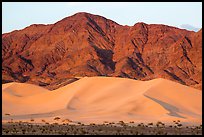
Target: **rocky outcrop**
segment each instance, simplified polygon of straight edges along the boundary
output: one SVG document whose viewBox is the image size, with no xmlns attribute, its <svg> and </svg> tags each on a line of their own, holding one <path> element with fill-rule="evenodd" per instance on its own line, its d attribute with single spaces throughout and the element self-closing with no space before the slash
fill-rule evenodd
<svg viewBox="0 0 204 137">
<path fill-rule="evenodd" d="M 61 86 L 55 85 L 61 81 L 67 84 L 66 80 L 75 81 L 74 77 L 93 76 L 108 76 L 125 77 L 133 79 L 147 80 L 160 77 L 169 79 L 202 90 L 202 28 L 199 32 L 195 32 L 164 25 L 152 24 L 146 24 L 141 22 L 137 23 L 133 26 L 124 26 L 120 25 L 115 22 L 100 16 L 87 13 L 81 12 L 50 25 L 32 25 L 22 30 L 15 31 L 8 33 L 2 35 L 2 83 L 16 81 L 32 83 L 44 86 L 50 89 L 55 89 Z"/>
</svg>

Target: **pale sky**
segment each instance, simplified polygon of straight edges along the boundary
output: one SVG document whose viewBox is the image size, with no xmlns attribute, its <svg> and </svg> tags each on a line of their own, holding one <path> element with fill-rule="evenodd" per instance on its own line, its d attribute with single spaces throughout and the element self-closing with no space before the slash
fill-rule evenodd
<svg viewBox="0 0 204 137">
<path fill-rule="evenodd" d="M 78 12 L 86 12 L 94 14 L 103 16 L 116 22 L 122 25 L 127 25 L 132 26 L 138 22 L 143 22 L 149 24 L 163 24 L 171 26 L 179 27 L 186 26 L 191 26 L 188 28 L 202 28 L 202 2 L 2 2 L 2 33 L 10 32 L 14 30 L 22 29 L 32 24 L 52 24 L 68 16 L 70 16 Z"/>
</svg>

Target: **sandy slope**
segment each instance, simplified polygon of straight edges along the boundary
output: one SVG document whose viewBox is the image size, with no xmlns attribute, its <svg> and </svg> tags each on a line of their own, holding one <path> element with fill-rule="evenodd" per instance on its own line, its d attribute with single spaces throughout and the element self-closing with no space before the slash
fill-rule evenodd
<svg viewBox="0 0 204 137">
<path fill-rule="evenodd" d="M 140 81 L 122 78 L 104 77 L 85 77 L 73 83 L 53 91 L 49 91 L 40 87 L 33 85 L 20 83 L 15 83 L 3 84 L 2 90 L 3 100 L 2 108 L 3 122 L 12 118 L 15 120 L 29 120 L 33 117 L 37 123 L 44 119 L 49 122 L 56 122 L 52 119 L 58 115 L 62 120 L 67 118 L 76 121 L 80 121 L 86 123 L 102 123 L 105 121 L 112 121 L 117 122 L 122 120 L 127 122 L 131 121 L 147 123 L 148 122 L 154 122 L 161 121 L 167 123 L 171 122 L 174 120 L 180 120 L 187 124 L 201 124 L 202 120 L 202 91 L 189 87 L 167 80 L 161 78 L 148 81 Z M 5 112 L 11 114 L 11 116 L 5 116 Z"/>
</svg>

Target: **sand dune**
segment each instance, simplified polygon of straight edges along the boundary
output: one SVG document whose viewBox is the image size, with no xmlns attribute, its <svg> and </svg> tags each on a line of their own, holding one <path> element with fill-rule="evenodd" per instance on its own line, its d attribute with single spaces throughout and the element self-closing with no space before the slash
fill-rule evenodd
<svg viewBox="0 0 204 137">
<path fill-rule="evenodd" d="M 127 122 L 131 121 L 147 123 L 148 122 L 154 122 L 161 121 L 166 123 L 170 123 L 174 120 L 179 120 L 186 124 L 202 124 L 202 91 L 189 87 L 167 80 L 161 78 L 148 81 L 140 81 L 123 78 L 103 77 L 86 77 L 54 91 L 49 91 L 43 88 L 33 85 L 21 83 L 22 84 L 16 83 L 3 84 L 2 89 L 3 100 L 2 109 L 3 121 L 6 121 L 10 119 L 19 120 L 29 120 L 32 118 L 36 119 L 36 123 L 44 119 L 49 122 L 56 122 L 52 119 L 58 115 L 61 119 L 69 119 L 86 123 L 103 123 L 104 121 L 117 122 L 122 120 Z M 6 113 L 12 114 L 9 116 L 5 116 Z"/>
</svg>

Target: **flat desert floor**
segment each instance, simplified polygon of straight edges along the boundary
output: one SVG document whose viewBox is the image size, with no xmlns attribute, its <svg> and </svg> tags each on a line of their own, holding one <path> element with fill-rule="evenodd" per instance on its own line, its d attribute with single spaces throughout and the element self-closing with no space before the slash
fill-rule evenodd
<svg viewBox="0 0 204 137">
<path fill-rule="evenodd" d="M 116 123 L 112 122 L 112 123 L 95 124 L 91 124 L 87 125 L 79 123 L 77 124 L 70 124 L 66 123 L 62 124 L 55 123 L 51 124 L 47 123 L 43 124 L 37 124 L 25 122 L 14 122 L 4 123 L 2 127 L 2 134 L 5 135 L 202 135 L 202 125 L 198 126 L 182 126 L 177 120 L 174 125 L 167 126 L 163 123 L 159 122 L 154 124 L 152 123 L 145 124 L 141 123 L 137 125 L 131 122 L 132 123 L 125 123 L 121 121 L 122 122 Z"/>
</svg>

